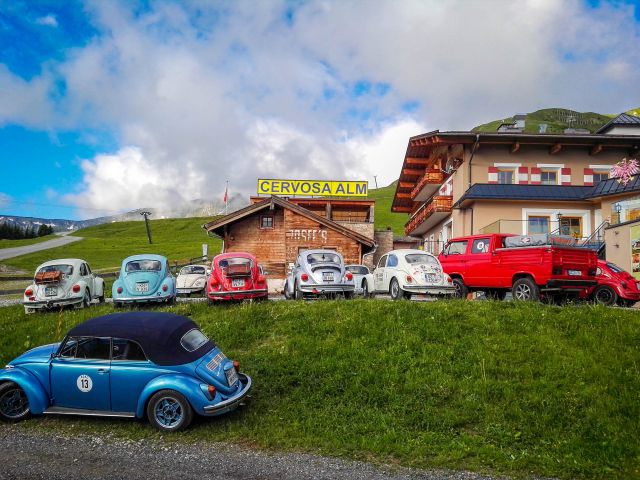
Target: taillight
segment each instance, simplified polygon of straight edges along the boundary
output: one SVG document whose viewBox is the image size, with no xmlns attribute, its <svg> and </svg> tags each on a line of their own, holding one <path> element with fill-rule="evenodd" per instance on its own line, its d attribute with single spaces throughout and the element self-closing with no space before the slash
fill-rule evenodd
<svg viewBox="0 0 640 480">
<path fill-rule="evenodd" d="M 123 292 L 123 288 L 122 287 L 118 287 L 117 289 L 117 293 L 120 294 Z"/>
<path fill-rule="evenodd" d="M 31 289 L 27 289 L 24 294 L 25 296 L 29 297 L 33 295 L 33 290 Z"/>
<path fill-rule="evenodd" d="M 263 275 L 259 275 L 257 279 L 257 282 L 260 283 L 264 283 L 266 281 L 266 277 Z"/>
<path fill-rule="evenodd" d="M 81 286 L 77 284 L 73 286 L 72 289 L 73 292 L 76 293 L 80 292 L 81 287 L 79 287 Z"/>
<path fill-rule="evenodd" d="M 447 277 L 447 279 L 448 283 L 452 283 L 452 278 L 451 277 Z"/>
<path fill-rule="evenodd" d="M 168 286 L 165 284 L 162 285 L 162 289 L 165 293 L 168 289 Z"/>
<path fill-rule="evenodd" d="M 406 278 L 407 283 L 411 283 L 413 282 L 413 278 L 409 275 L 407 275 Z"/>
<path fill-rule="evenodd" d="M 301 280 L 306 282 L 307 281 L 309 280 L 309 276 L 305 273 L 302 273 L 301 276 Z"/>
<path fill-rule="evenodd" d="M 353 276 L 351 272 L 347 272 L 346 275 L 345 274 L 347 280 L 352 280 L 353 278 Z"/>
<path fill-rule="evenodd" d="M 218 281 L 216 277 L 212 276 L 211 275 L 210 284 L 213 285 L 217 285 L 218 283 Z"/>
<path fill-rule="evenodd" d="M 240 365 L 238 361 L 234 360 L 233 362 L 233 366 L 237 373 L 238 372 L 240 371 Z"/>
</svg>

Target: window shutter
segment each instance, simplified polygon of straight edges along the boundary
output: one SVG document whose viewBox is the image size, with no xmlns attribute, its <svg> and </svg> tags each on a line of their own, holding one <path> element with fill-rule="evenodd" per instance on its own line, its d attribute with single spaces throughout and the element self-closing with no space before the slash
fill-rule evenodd
<svg viewBox="0 0 640 480">
<path fill-rule="evenodd" d="M 571 168 L 562 168 L 561 171 L 561 184 L 564 185 L 571 185 Z"/>
<path fill-rule="evenodd" d="M 518 174 L 517 183 L 520 184 L 528 184 L 528 167 L 518 167 Z"/>
<path fill-rule="evenodd" d="M 531 184 L 536 185 L 540 185 L 541 183 L 541 169 L 539 168 L 531 168 Z"/>
<path fill-rule="evenodd" d="M 498 182 L 498 168 L 496 167 L 488 167 L 488 183 L 493 184 L 499 183 Z"/>
<path fill-rule="evenodd" d="M 594 181 L 593 176 L 593 169 L 589 168 L 584 168 L 584 185 L 587 186 L 592 186 Z"/>
</svg>

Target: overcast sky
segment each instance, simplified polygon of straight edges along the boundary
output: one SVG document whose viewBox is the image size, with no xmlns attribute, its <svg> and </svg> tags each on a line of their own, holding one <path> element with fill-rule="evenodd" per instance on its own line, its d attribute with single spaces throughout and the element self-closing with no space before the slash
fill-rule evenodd
<svg viewBox="0 0 640 480">
<path fill-rule="evenodd" d="M 85 218 L 143 207 L 164 207 L 193 199 L 222 199 L 227 178 L 231 193 L 254 194 L 258 177 L 274 178 L 367 180 L 384 186 L 398 177 L 408 137 L 432 130 L 464 130 L 492 120 L 551 106 L 613 114 L 640 106 L 640 1 L 486 1 L 474 0 L 268 1 L 79 1 L 0 1 L 0 214 Z"/>
</svg>

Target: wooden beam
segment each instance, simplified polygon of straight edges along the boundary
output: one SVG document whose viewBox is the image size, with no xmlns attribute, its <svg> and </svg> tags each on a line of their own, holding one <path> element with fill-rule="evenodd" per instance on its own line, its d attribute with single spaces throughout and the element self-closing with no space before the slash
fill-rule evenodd
<svg viewBox="0 0 640 480">
<path fill-rule="evenodd" d="M 408 169 L 403 169 L 402 171 L 402 175 L 409 176 L 421 176 L 424 174 L 424 170 Z"/>
<path fill-rule="evenodd" d="M 594 156 L 600 153 L 603 149 L 603 146 L 600 142 L 592 147 L 591 148 L 589 154 L 592 156 Z"/>
<path fill-rule="evenodd" d="M 519 151 L 520 147 L 520 143 L 516 141 L 515 143 L 511 145 L 510 149 L 510 153 L 513 154 Z"/>
<path fill-rule="evenodd" d="M 397 206 L 390 209 L 394 212 L 401 213 L 410 213 L 412 212 L 412 208 L 407 206 Z"/>
<path fill-rule="evenodd" d="M 409 193 L 398 193 L 397 192 L 396 197 L 400 199 L 401 198 L 409 199 L 411 198 L 411 194 Z"/>
<path fill-rule="evenodd" d="M 424 166 L 428 164 L 430 159 L 426 158 L 421 158 L 407 157 L 405 161 L 407 165 L 419 165 Z"/>
<path fill-rule="evenodd" d="M 415 186 L 415 184 L 410 182 L 399 182 L 399 189 L 413 189 Z"/>
<path fill-rule="evenodd" d="M 554 155 L 560 152 L 562 148 L 562 144 L 560 143 L 556 143 L 549 149 L 549 153 L 552 155 Z"/>
</svg>

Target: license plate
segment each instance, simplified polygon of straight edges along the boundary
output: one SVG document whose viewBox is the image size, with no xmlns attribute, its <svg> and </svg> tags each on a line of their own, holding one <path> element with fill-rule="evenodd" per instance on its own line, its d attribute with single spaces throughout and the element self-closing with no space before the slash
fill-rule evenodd
<svg viewBox="0 0 640 480">
<path fill-rule="evenodd" d="M 232 287 L 244 287 L 245 284 L 245 280 L 243 279 L 232 279 Z"/>
<path fill-rule="evenodd" d="M 186 294 L 191 292 L 190 290 L 186 289 L 177 289 L 177 294 Z"/>
<path fill-rule="evenodd" d="M 568 270 L 568 275 L 573 276 L 580 276 L 582 275 L 582 271 L 578 270 Z"/>
<path fill-rule="evenodd" d="M 137 283 L 136 286 L 136 292 L 141 292 L 141 293 L 150 291 L 149 290 L 149 284 L 147 283 Z"/>
<path fill-rule="evenodd" d="M 45 290 L 45 296 L 56 296 L 57 294 L 57 287 L 46 287 Z"/>
<path fill-rule="evenodd" d="M 327 272 L 323 272 L 323 281 L 328 282 L 333 282 L 334 280 L 334 274 L 332 273 Z"/>
<path fill-rule="evenodd" d="M 238 380 L 238 377 L 234 367 L 230 369 L 225 371 L 226 376 L 227 380 L 229 386 L 233 386 Z"/>
<path fill-rule="evenodd" d="M 429 283 L 434 283 L 436 280 L 436 276 L 432 274 L 425 274 L 425 281 Z"/>
</svg>

